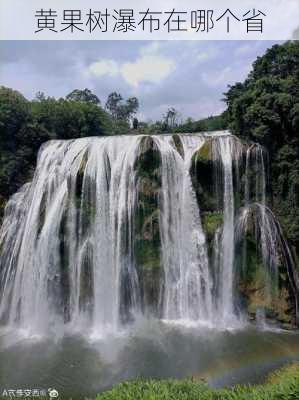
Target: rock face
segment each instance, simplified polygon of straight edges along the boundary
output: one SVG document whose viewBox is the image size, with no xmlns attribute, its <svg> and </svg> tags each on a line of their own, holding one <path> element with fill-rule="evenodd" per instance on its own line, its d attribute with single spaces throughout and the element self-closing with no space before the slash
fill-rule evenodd
<svg viewBox="0 0 299 400">
<path fill-rule="evenodd" d="M 140 146 L 139 154 L 134 166 L 136 174 L 137 196 L 137 206 L 135 218 L 135 233 L 134 242 L 137 270 L 141 286 L 142 304 L 150 304 L 152 308 L 152 312 L 157 312 L 160 298 L 160 283 L 163 278 L 161 264 L 161 241 L 159 227 L 159 201 L 161 186 L 161 156 L 157 147 L 151 137 L 143 137 Z"/>
<path fill-rule="evenodd" d="M 286 268 L 282 259 L 283 249 L 279 248 L 277 250 L 276 270 L 272 270 L 263 258 L 262 252 L 259 243 L 261 239 L 261 235 L 259 221 L 260 216 L 256 212 L 254 206 L 247 220 L 244 234 L 240 242 L 237 242 L 236 249 L 236 269 L 238 272 L 236 275 L 236 288 L 239 294 L 239 304 L 242 309 L 247 311 L 252 320 L 256 318 L 260 310 L 263 310 L 265 318 L 269 320 L 275 320 L 282 324 L 295 324 L 294 316 L 295 314 L 293 293 L 288 278 Z M 275 245 L 280 246 L 279 241 Z"/>
<path fill-rule="evenodd" d="M 215 193 L 216 184 L 214 179 L 216 172 L 216 162 L 214 162 L 213 157 L 212 149 L 213 139 L 207 139 L 200 149 L 195 152 L 192 157 L 191 170 L 190 169 L 191 177 L 192 181 L 200 208 L 202 212 L 213 212 L 218 211 L 219 208 L 218 199 Z"/>
<path fill-rule="evenodd" d="M 183 159 L 184 157 L 184 147 L 181 139 L 179 135 L 177 134 L 173 134 L 172 137 L 175 147 L 177 151 L 181 156 Z"/>
</svg>

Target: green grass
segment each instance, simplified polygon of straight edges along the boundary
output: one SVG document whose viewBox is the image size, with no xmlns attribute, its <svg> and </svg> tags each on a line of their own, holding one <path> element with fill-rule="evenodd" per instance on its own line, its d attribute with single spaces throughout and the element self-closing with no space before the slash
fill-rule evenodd
<svg viewBox="0 0 299 400">
<path fill-rule="evenodd" d="M 192 379 L 180 380 L 139 380 L 122 383 L 111 390 L 98 395 L 96 400 L 299 400 L 299 363 L 294 363 L 271 374 L 263 385 L 238 385 L 230 389 L 220 389 L 218 390 L 210 388 L 206 383 Z"/>
</svg>

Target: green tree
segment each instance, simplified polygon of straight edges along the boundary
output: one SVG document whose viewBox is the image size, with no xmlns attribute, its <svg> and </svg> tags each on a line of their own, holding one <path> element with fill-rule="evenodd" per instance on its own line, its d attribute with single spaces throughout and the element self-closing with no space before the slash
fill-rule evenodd
<svg viewBox="0 0 299 400">
<path fill-rule="evenodd" d="M 88 89 L 86 88 L 83 90 L 76 89 L 74 90 L 66 96 L 66 99 L 72 101 L 79 102 L 92 103 L 90 104 L 100 105 L 100 99 Z"/>
<path fill-rule="evenodd" d="M 119 115 L 118 111 L 121 103 L 123 99 L 121 95 L 120 94 L 116 92 L 112 92 L 108 97 L 106 103 L 105 108 L 111 115 L 113 119 L 118 119 L 118 115 Z"/>
<path fill-rule="evenodd" d="M 135 97 L 128 98 L 125 102 L 123 98 L 120 93 L 113 92 L 108 96 L 105 107 L 106 109 L 111 115 L 114 120 L 120 120 L 124 121 L 129 122 L 133 116 L 133 115 L 137 113 L 139 106 L 139 100 Z"/>
</svg>

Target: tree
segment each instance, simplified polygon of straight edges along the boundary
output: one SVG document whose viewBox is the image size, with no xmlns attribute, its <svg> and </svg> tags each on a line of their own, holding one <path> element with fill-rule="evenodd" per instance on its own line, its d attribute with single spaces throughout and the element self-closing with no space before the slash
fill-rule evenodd
<svg viewBox="0 0 299 400">
<path fill-rule="evenodd" d="M 138 111 L 139 105 L 138 99 L 135 97 L 128 98 L 124 103 L 123 97 L 119 93 L 113 92 L 108 97 L 105 107 L 111 115 L 114 120 L 123 121 L 129 122 L 134 114 Z"/>
<path fill-rule="evenodd" d="M 118 119 L 118 117 L 119 111 L 118 113 L 119 106 L 121 102 L 123 99 L 121 95 L 115 92 L 112 92 L 108 97 L 106 102 L 105 109 L 108 110 L 108 111 L 114 119 Z"/>
<path fill-rule="evenodd" d="M 290 139 L 296 135 L 294 129 L 293 121 L 296 121 L 296 105 L 299 101 L 299 86 L 298 82 L 299 70 L 299 42 L 288 42 L 283 45 L 275 45 L 267 51 L 265 55 L 257 58 L 253 65 L 252 71 L 243 83 L 237 83 L 229 88 L 225 96 L 225 100 L 228 106 L 227 115 L 230 127 L 234 133 L 256 140 L 263 144 L 268 146 L 271 152 L 275 152 L 285 141 Z"/>
<path fill-rule="evenodd" d="M 134 118 L 133 121 L 133 128 L 134 130 L 138 129 L 138 126 L 139 122 L 137 118 Z"/>
<path fill-rule="evenodd" d="M 135 97 L 130 97 L 132 98 L 128 98 L 125 105 L 126 111 L 126 119 L 129 120 L 131 119 L 134 114 L 136 114 L 139 108 L 139 102 L 137 98 Z"/>
<path fill-rule="evenodd" d="M 70 101 L 80 102 L 89 103 L 97 105 L 100 105 L 100 99 L 88 89 L 86 88 L 83 90 L 76 89 L 74 90 L 66 96 L 66 99 Z"/>
<path fill-rule="evenodd" d="M 169 108 L 163 118 L 164 119 L 164 123 L 166 127 L 166 129 L 170 129 L 171 130 L 177 126 L 178 122 L 178 117 L 179 113 L 178 112 L 175 108 L 171 107 L 172 108 Z"/>
<path fill-rule="evenodd" d="M 8 88 L 1 86 L 0 89 L 0 144 L 9 150 L 14 151 L 17 145 L 17 135 L 20 130 L 27 122 L 30 118 L 30 104 L 26 98 L 18 92 Z"/>
<path fill-rule="evenodd" d="M 49 139 L 47 132 L 34 121 L 31 108 L 31 103 L 23 96 L 18 92 L 8 88 L 0 87 L 0 194 L 0 217 L 3 210 L 4 201 L 2 199 L 6 199 L 20 187 L 25 181 L 31 177 L 38 149 L 42 142 Z"/>
</svg>

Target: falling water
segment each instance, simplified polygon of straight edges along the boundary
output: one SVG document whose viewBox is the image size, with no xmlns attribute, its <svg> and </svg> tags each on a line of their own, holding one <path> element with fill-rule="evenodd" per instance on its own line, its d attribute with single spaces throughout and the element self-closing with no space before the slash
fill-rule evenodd
<svg viewBox="0 0 299 400">
<path fill-rule="evenodd" d="M 213 156 L 215 164 L 220 163 L 222 174 L 221 179 L 223 183 L 223 225 L 220 245 L 220 249 L 215 245 L 215 251 L 221 253 L 218 257 L 219 263 L 218 270 L 219 276 L 217 312 L 222 325 L 233 324 L 237 321 L 234 309 L 234 257 L 235 252 L 234 225 L 234 217 L 235 213 L 233 175 L 233 162 L 238 163 L 242 155 L 242 148 L 239 142 L 232 136 L 226 135 L 217 139 L 213 143 Z"/>
<path fill-rule="evenodd" d="M 243 155 L 245 146 L 236 138 L 226 132 L 207 134 L 150 136 L 151 142 L 159 154 L 158 173 L 162 181 L 157 193 L 158 223 L 161 246 L 158 308 L 154 311 L 143 292 L 142 275 L 136 254 L 136 217 L 139 205 L 138 165 L 144 146 L 144 136 L 120 136 L 48 142 L 41 148 L 33 181 L 25 186 L 8 201 L 0 234 L 0 320 L 2 324 L 20 327 L 30 333 L 43 333 L 66 329 L 97 332 L 101 335 L 117 331 L 141 314 L 148 315 L 154 312 L 154 316 L 169 321 L 215 324 L 222 327 L 232 326 L 238 318 L 235 308 L 235 246 L 244 232 L 251 202 L 261 202 L 255 206 L 261 222 L 259 230 L 262 254 L 272 274 L 276 274 L 277 223 L 270 218 L 271 214 L 266 207 L 266 178 L 263 150 L 255 145 L 247 148 L 245 171 L 245 208 L 237 219 L 239 230 L 235 230 L 235 221 L 240 212 L 234 196 L 239 189 Z M 218 178 L 216 182 L 218 201 L 223 212 L 223 224 L 215 232 L 213 258 L 209 261 L 207 242 L 201 219 L 201 200 L 197 198 L 190 173 L 193 155 L 212 139 L 213 162 Z M 258 166 L 260 177 L 250 175 L 252 163 Z M 280 231 L 280 244 L 283 237 Z"/>
<path fill-rule="evenodd" d="M 211 283 L 209 275 L 208 260 L 205 238 L 202 228 L 199 211 L 189 172 L 193 153 L 197 149 L 204 143 L 203 137 L 195 138 L 181 137 L 183 147 L 184 159 L 172 149 L 166 141 L 157 139 L 162 156 L 162 187 L 161 206 L 162 214 L 160 226 L 162 241 L 162 256 L 165 274 L 165 290 L 163 300 L 163 318 L 170 320 L 210 320 L 212 316 Z"/>
<path fill-rule="evenodd" d="M 11 247 L 10 254 L 17 254 L 12 259 L 6 251 L 1 259 L 4 272 L 1 286 L 4 299 L 11 299 L 9 303 L 1 302 L 1 318 L 8 315 L 10 325 L 16 323 L 26 329 L 37 331 L 46 331 L 52 324 L 57 325 L 63 320 L 77 325 L 91 318 L 90 324 L 103 329 L 117 329 L 119 324 L 120 288 L 124 282 L 130 287 L 127 314 L 138 309 L 138 283 L 132 254 L 126 250 L 131 247 L 128 241 L 132 236 L 131 222 L 136 192 L 134 179 L 133 164 L 138 152 L 139 138 L 124 137 L 120 140 L 102 139 L 84 139 L 67 142 L 49 142 L 41 151 L 35 176 L 30 189 L 20 195 L 14 211 L 8 206 L 6 219 L 2 228 L 2 235 L 10 237 L 12 228 L 6 228 L 6 223 L 20 213 L 25 202 L 26 208 L 25 216 L 19 221 L 20 234 L 8 242 Z M 12 275 L 7 269 L 13 269 Z"/>
<path fill-rule="evenodd" d="M 135 315 L 141 312 L 140 301 L 141 296 L 134 251 L 134 215 L 136 208 L 137 191 L 135 163 L 139 156 L 142 136 L 125 136 L 109 138 L 90 138 L 71 141 L 52 141 L 43 146 L 39 156 L 37 168 L 32 184 L 28 185 L 12 198 L 7 207 L 1 234 L 2 255 L 1 260 L 1 299 L 0 318 L 6 324 L 19 326 L 31 332 L 45 332 L 66 323 L 76 329 L 90 328 L 102 332 L 119 330 L 120 323 L 133 319 Z M 165 278 L 161 292 L 161 315 L 166 319 L 190 319 L 195 320 L 211 318 L 211 284 L 209 276 L 207 251 L 198 208 L 189 173 L 191 157 L 195 149 L 204 143 L 204 137 L 182 139 L 184 158 L 177 151 L 171 136 L 152 137 L 161 154 L 162 191 L 160 197 L 160 232 L 162 240 L 162 261 Z"/>
<path fill-rule="evenodd" d="M 293 289 L 293 293 L 296 293 L 299 281 L 296 278 L 294 262 L 288 245 L 285 240 L 279 223 L 270 209 L 262 203 L 252 203 L 242 209 L 237 219 L 235 227 L 236 245 L 245 239 L 248 229 L 252 228 L 254 222 L 254 229 L 256 237 L 257 248 L 261 255 L 266 274 L 266 284 L 267 296 L 270 298 L 277 294 L 279 282 L 279 267 L 282 261 L 286 268 L 287 273 L 289 276 L 289 281 Z M 259 314 L 265 313 L 263 309 L 259 309 Z M 280 259 L 282 255 L 283 260 Z"/>
</svg>

